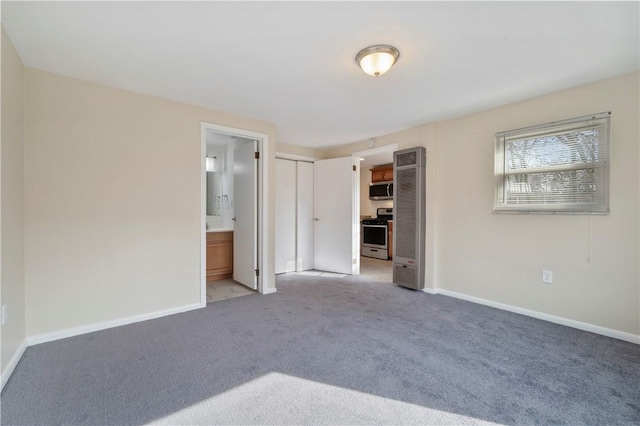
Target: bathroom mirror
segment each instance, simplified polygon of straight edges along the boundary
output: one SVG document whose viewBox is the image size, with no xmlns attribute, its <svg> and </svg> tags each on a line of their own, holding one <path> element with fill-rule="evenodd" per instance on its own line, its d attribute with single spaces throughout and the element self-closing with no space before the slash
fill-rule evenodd
<svg viewBox="0 0 640 426">
<path fill-rule="evenodd" d="M 221 214 L 223 202 L 222 189 L 222 176 L 221 172 L 206 172 L 206 190 L 207 194 L 206 211 L 207 216 L 220 216 Z"/>
</svg>

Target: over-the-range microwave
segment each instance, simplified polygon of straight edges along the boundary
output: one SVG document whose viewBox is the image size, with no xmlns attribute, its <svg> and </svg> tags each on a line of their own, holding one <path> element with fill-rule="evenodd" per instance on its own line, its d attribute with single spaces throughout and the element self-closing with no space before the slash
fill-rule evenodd
<svg viewBox="0 0 640 426">
<path fill-rule="evenodd" d="M 380 200 L 393 199 L 393 182 L 380 182 L 376 183 L 371 183 L 369 191 L 369 198 L 372 200 Z"/>
</svg>

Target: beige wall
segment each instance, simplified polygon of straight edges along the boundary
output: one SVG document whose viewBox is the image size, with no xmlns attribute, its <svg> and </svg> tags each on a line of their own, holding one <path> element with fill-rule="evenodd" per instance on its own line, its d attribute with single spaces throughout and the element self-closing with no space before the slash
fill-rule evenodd
<svg viewBox="0 0 640 426">
<path fill-rule="evenodd" d="M 376 146 L 398 143 L 400 148 L 421 145 L 427 147 L 427 288 L 434 287 L 637 335 L 640 331 L 639 211 L 640 199 L 639 73 L 623 76 L 559 92 L 452 120 L 429 124 L 375 139 Z M 493 214 L 494 180 L 494 137 L 496 132 L 610 110 L 612 111 L 611 214 L 606 216 Z M 326 151 L 327 158 L 344 156 L 367 148 L 367 141 Z M 554 282 L 550 285 L 541 284 L 542 268 L 552 270 Z"/>
<path fill-rule="evenodd" d="M 200 302 L 200 181 L 201 121 L 269 134 L 271 144 L 268 158 L 273 159 L 275 151 L 275 127 L 268 123 L 67 78 L 32 69 L 25 69 L 25 152 L 27 161 L 25 173 L 27 314 L 26 327 L 29 336 L 195 304 Z M 269 231 L 274 227 L 274 205 L 269 202 Z M 273 235 L 272 231 L 269 237 L 269 261 L 273 265 Z M 273 194 L 273 170 L 271 166 L 269 194 Z M 272 270 L 267 285 L 274 287 Z"/>
<path fill-rule="evenodd" d="M 23 77 L 23 65 L 4 29 L 2 29 L 1 42 L 1 148 L 0 152 L 1 160 L 1 193 L 1 225 L 0 229 L 1 241 L 1 273 L 0 278 L 1 288 L 0 297 L 1 303 L 7 305 L 7 322 L 2 326 L 1 341 L 1 369 L 3 373 L 9 362 L 25 339 L 25 307 L 24 248 L 24 180 L 23 103 L 22 83 Z"/>
<path fill-rule="evenodd" d="M 465 117 L 440 123 L 438 142 L 439 152 L 437 213 L 439 234 L 439 286 L 446 289 L 637 335 L 640 331 L 639 316 L 639 163 L 639 73 L 575 88 Z M 611 214 L 605 216 L 492 214 L 493 193 L 494 136 L 496 132 L 595 113 L 612 110 L 612 131 L 610 200 Z M 553 271 L 553 285 L 541 284 L 542 268 Z"/>
</svg>

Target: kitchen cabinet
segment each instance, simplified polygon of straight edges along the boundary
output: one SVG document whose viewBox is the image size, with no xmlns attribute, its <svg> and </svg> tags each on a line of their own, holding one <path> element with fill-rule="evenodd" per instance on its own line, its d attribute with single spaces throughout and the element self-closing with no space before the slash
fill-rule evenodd
<svg viewBox="0 0 640 426">
<path fill-rule="evenodd" d="M 388 221 L 388 259 L 392 259 L 393 255 L 393 221 Z"/>
<path fill-rule="evenodd" d="M 207 232 L 206 247 L 206 282 L 232 278 L 233 276 L 233 231 L 224 231 L 220 232 Z"/>
<path fill-rule="evenodd" d="M 378 182 L 393 181 L 393 164 L 388 164 L 386 165 L 382 165 L 371 168 L 371 182 Z"/>
</svg>

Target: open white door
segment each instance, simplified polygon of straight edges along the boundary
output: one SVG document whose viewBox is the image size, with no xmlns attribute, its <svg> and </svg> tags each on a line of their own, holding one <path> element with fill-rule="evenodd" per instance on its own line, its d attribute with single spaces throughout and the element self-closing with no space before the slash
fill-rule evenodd
<svg viewBox="0 0 640 426">
<path fill-rule="evenodd" d="M 257 260 L 257 162 L 254 155 L 257 150 L 256 141 L 238 143 L 234 151 L 234 240 L 233 279 L 238 282 L 254 290 L 258 289 L 256 276 Z"/>
<path fill-rule="evenodd" d="M 324 271 L 348 274 L 359 274 L 360 255 L 359 198 L 359 163 L 355 157 L 340 158 L 315 161 L 314 166 L 314 269 Z"/>
</svg>

